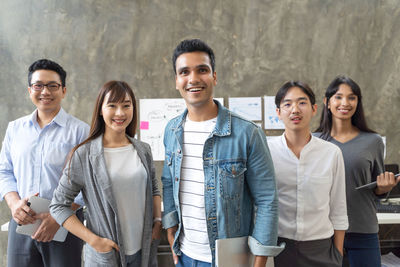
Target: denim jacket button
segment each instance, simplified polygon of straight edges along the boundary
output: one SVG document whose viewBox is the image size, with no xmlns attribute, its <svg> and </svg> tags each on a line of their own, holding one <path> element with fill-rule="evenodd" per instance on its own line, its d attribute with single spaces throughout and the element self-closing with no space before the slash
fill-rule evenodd
<svg viewBox="0 0 400 267">
<path fill-rule="evenodd" d="M 175 177 L 175 181 L 178 181 L 178 177 Z"/>
<path fill-rule="evenodd" d="M 177 153 L 180 154 L 181 152 L 180 148 L 179 150 L 178 148 Z"/>
</svg>

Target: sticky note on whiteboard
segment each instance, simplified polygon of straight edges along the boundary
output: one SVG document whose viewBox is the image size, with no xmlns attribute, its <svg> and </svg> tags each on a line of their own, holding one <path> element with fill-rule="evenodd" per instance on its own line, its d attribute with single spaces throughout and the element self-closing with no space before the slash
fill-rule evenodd
<svg viewBox="0 0 400 267">
<path fill-rule="evenodd" d="M 148 130 L 149 128 L 149 121 L 141 121 L 140 124 L 140 129 L 143 130 Z"/>
</svg>

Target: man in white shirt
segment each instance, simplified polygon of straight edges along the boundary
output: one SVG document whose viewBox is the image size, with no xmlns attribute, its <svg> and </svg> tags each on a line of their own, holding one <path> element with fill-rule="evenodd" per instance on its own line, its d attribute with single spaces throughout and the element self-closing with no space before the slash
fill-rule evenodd
<svg viewBox="0 0 400 267">
<path fill-rule="evenodd" d="M 291 266 L 342 266 L 343 244 L 345 230 L 348 228 L 348 222 L 346 204 L 344 163 L 340 149 L 335 145 L 313 136 L 310 131 L 310 121 L 317 111 L 314 93 L 308 85 L 297 81 L 285 82 L 276 95 L 275 101 L 278 115 L 285 125 L 285 131 L 282 136 L 270 140 L 268 144 L 270 149 L 275 169 L 278 192 L 279 208 L 278 243 L 286 242 L 286 249 L 274 259 L 276 267 Z"/>
</svg>

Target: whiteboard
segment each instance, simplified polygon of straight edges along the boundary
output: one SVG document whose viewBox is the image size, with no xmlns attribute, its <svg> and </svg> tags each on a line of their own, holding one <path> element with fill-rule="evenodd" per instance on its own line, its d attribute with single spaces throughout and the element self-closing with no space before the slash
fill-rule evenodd
<svg viewBox="0 0 400 267">
<path fill-rule="evenodd" d="M 140 131 L 140 140 L 149 144 L 152 150 L 153 160 L 162 161 L 164 160 L 164 147 L 163 143 L 164 131 L 168 121 L 181 114 L 187 107 L 183 98 L 165 98 L 163 99 L 139 99 L 140 113 L 140 121 L 139 125 Z M 223 98 L 214 98 L 217 100 L 223 105 Z"/>
</svg>

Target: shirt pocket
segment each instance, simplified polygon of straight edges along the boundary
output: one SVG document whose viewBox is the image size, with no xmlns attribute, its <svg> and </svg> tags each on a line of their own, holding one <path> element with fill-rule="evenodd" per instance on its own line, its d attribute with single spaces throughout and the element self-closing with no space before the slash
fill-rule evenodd
<svg viewBox="0 0 400 267">
<path fill-rule="evenodd" d="M 244 160 L 231 160 L 229 161 L 223 161 L 218 164 L 218 173 L 220 184 L 220 191 L 222 198 L 227 199 L 238 199 L 242 195 L 244 183 L 244 175 L 247 169 Z"/>
<path fill-rule="evenodd" d="M 308 200 L 307 203 L 310 203 L 316 209 L 325 209 L 329 206 L 330 198 L 330 193 L 332 181 L 330 176 L 317 175 L 313 175 L 309 177 L 308 183 L 305 186 L 305 192 L 306 192 L 305 196 Z"/>
<path fill-rule="evenodd" d="M 61 143 L 51 142 L 45 147 L 44 154 L 44 163 L 55 170 L 60 172 L 60 174 L 64 167 L 69 153 L 72 149 L 74 146 L 70 144 L 66 143 Z"/>
</svg>

